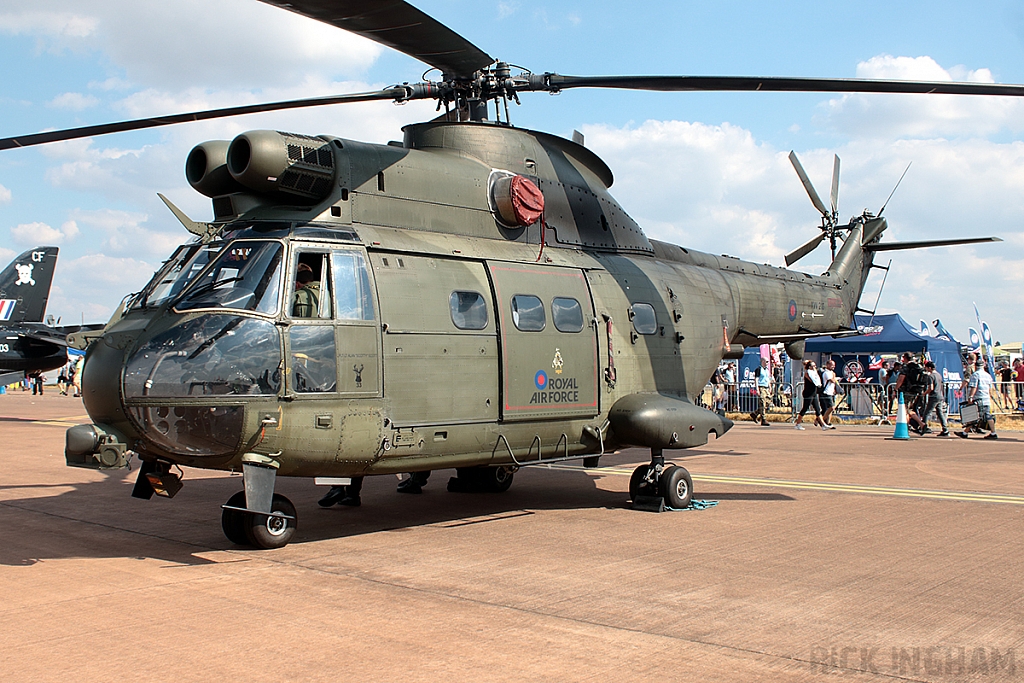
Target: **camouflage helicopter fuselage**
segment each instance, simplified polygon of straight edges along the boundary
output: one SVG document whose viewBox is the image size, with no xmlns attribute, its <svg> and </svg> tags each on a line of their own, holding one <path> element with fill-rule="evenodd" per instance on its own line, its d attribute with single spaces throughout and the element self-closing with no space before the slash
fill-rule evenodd
<svg viewBox="0 0 1024 683">
<path fill-rule="evenodd" d="M 147 300 L 161 274 L 89 350 L 84 377 L 85 402 L 99 438 L 149 459 L 215 469 L 238 469 L 244 460 L 268 463 L 284 476 L 339 476 L 531 462 L 599 453 L 617 445 L 681 448 L 705 443 L 710 432 L 722 435 L 732 423 L 691 404 L 722 359 L 749 345 L 848 327 L 870 262 L 857 227 L 829 271 L 820 277 L 651 241 L 608 193 L 612 173 L 591 151 L 551 135 L 485 124 L 436 123 L 409 126 L 402 146 L 294 136 L 282 138 L 282 147 L 305 145 L 293 172 L 311 168 L 330 183 L 300 205 L 278 187 L 215 196 L 216 238 L 182 249 L 207 250 L 210 255 L 180 267 L 194 271 L 174 295 L 152 306 Z M 235 249 L 235 266 L 268 251 L 279 283 L 264 288 L 260 299 L 217 283 L 225 274 L 208 276 L 206 287 L 234 294 L 204 299 L 200 267 Z M 503 222 L 492 191 L 496 178 L 524 175 L 544 193 L 544 219 L 523 227 Z M 313 319 L 292 317 L 290 293 L 300 255 L 319 264 L 325 310 Z M 631 397 L 655 397 L 684 412 L 653 418 L 667 424 L 633 424 Z M 76 464 L 111 466 L 112 460 L 69 453 Z M 253 150 L 280 133 L 249 133 Z M 885 224 L 880 220 L 865 226 L 877 238 Z M 270 182 L 289 182 L 282 172 Z"/>
</svg>

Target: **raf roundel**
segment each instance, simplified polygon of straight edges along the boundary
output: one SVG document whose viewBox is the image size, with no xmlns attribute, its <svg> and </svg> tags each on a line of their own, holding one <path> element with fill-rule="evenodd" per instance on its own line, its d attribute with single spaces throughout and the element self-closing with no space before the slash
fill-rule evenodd
<svg viewBox="0 0 1024 683">
<path fill-rule="evenodd" d="M 546 388 L 548 381 L 547 373 L 543 370 L 541 370 L 536 373 L 535 378 L 535 383 L 536 387 L 540 390 L 544 390 Z"/>
<path fill-rule="evenodd" d="M 797 312 L 797 306 L 795 300 L 790 300 L 788 310 L 788 316 L 790 321 L 796 320 Z"/>
</svg>

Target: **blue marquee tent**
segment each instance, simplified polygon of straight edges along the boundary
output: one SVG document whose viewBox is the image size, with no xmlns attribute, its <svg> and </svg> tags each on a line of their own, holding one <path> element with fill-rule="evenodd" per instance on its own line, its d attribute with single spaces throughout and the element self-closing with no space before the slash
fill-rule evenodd
<svg viewBox="0 0 1024 683">
<path fill-rule="evenodd" d="M 946 339 L 922 335 L 897 314 L 871 316 L 855 315 L 855 325 L 863 334 L 846 337 L 821 337 L 808 340 L 805 346 L 806 352 L 846 356 L 867 356 L 908 352 L 923 353 L 936 364 L 936 368 L 947 382 L 959 382 L 962 376 L 962 366 L 959 345 L 955 342 Z"/>
</svg>

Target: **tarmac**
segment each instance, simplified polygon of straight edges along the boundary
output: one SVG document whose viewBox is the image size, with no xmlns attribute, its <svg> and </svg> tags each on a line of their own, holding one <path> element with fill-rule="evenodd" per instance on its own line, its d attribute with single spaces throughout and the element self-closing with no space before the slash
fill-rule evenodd
<svg viewBox="0 0 1024 683">
<path fill-rule="evenodd" d="M 182 491 L 172 500 L 130 498 L 136 471 L 101 472 L 65 467 L 62 448 L 66 427 L 88 420 L 77 398 L 14 393 L 0 396 L 0 517 L 7 534 L 0 546 L 0 680 L 14 681 L 702 681 L 1024 681 L 1024 554 L 1020 542 L 1024 517 L 1024 434 L 1006 432 L 998 441 L 927 437 L 892 440 L 892 427 L 850 426 L 827 432 L 743 423 L 703 448 L 665 454 L 692 471 L 697 499 L 719 501 L 713 508 L 656 514 L 632 510 L 627 499 L 629 473 L 650 456 L 636 448 L 603 457 L 599 469 L 584 470 L 576 462 L 521 469 L 506 494 L 446 493 L 447 471 L 434 472 L 422 496 L 397 494 L 393 477 L 367 478 L 360 508 L 317 508 L 322 490 L 306 480 L 282 480 L 277 487 L 298 509 L 299 524 L 294 542 L 279 551 L 258 551 L 234 546 L 221 534 L 220 505 L 241 488 L 241 477 L 188 469 Z"/>
</svg>

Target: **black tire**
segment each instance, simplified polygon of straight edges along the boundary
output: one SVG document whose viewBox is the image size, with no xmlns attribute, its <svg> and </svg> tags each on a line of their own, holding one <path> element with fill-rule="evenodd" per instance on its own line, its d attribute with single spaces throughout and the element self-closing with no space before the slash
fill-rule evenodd
<svg viewBox="0 0 1024 683">
<path fill-rule="evenodd" d="M 650 484 L 645 483 L 644 480 L 651 468 L 651 465 L 641 465 L 635 469 L 630 478 L 629 489 L 630 500 L 635 501 L 638 495 L 654 495 Z"/>
<path fill-rule="evenodd" d="M 249 540 L 246 534 L 245 528 L 246 524 L 246 514 L 235 510 L 222 509 L 222 528 L 225 535 L 229 541 L 237 545 L 249 545 Z M 245 495 L 244 491 L 239 491 L 230 498 L 226 504 L 230 506 L 244 508 L 245 506 Z"/>
<path fill-rule="evenodd" d="M 507 491 L 511 486 L 514 475 L 513 467 L 503 466 L 496 467 L 457 468 L 458 483 L 453 488 L 450 484 L 449 491 L 456 490 L 462 492 L 477 492 L 498 493 Z"/>
<path fill-rule="evenodd" d="M 666 506 L 676 509 L 683 509 L 688 507 L 692 498 L 693 488 L 691 476 L 685 468 L 677 466 L 672 466 L 665 469 L 660 480 L 661 494 L 665 501 Z"/>
<path fill-rule="evenodd" d="M 261 549 L 274 549 L 283 547 L 288 544 L 297 529 L 296 511 L 292 503 L 285 496 L 274 493 L 272 507 L 272 512 L 280 512 L 293 518 L 288 519 L 255 513 L 246 513 L 247 518 L 245 528 L 247 538 L 252 545 Z"/>
<path fill-rule="evenodd" d="M 487 468 L 487 472 L 484 476 L 486 489 L 490 492 L 499 493 L 507 491 L 511 487 L 514 476 L 514 471 L 511 467 L 505 466 Z"/>
</svg>

